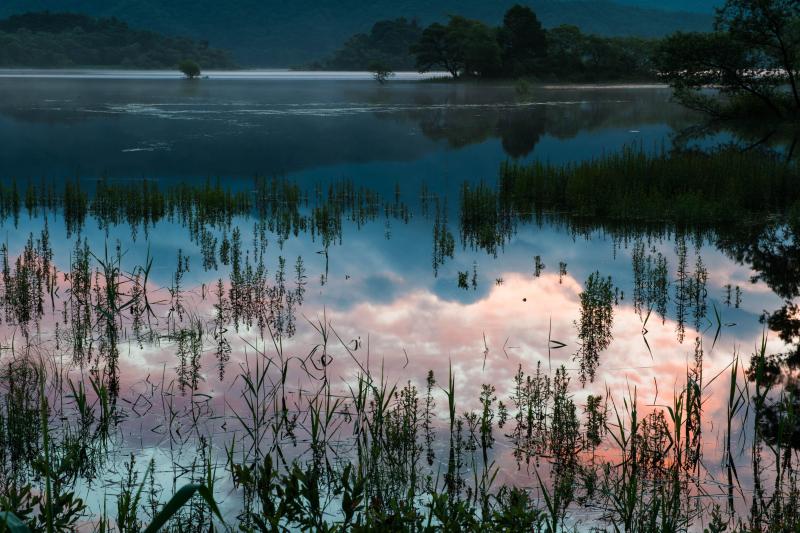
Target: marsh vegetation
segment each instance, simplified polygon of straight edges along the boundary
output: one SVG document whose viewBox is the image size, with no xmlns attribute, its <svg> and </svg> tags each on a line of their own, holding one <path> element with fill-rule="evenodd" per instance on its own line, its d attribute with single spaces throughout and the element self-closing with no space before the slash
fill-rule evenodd
<svg viewBox="0 0 800 533">
<path fill-rule="evenodd" d="M 81 531 L 365 531 L 381 529 L 427 531 L 785 531 L 797 524 L 797 396 L 800 215 L 793 134 L 715 125 L 681 132 L 697 116 L 670 106 L 667 92 L 647 89 L 558 89 L 389 84 L 275 85 L 263 95 L 234 82 L 162 85 L 156 98 L 147 84 L 92 81 L 33 86 L 29 100 L 14 82 L 0 82 L 17 96 L 1 106 L 0 133 L 12 148 L 0 186 L 0 509 L 11 530 Z M 48 148 L 52 160 L 39 157 L 54 134 L 67 132 L 65 146 Z M 84 162 L 81 172 L 66 172 L 75 159 Z M 245 175 L 264 164 L 268 177 Z"/>
<path fill-rule="evenodd" d="M 0 188 L 0 217 L 11 232 L 28 236 L 2 245 L 2 351 L 0 437 L 0 502 L 9 529 L 131 531 L 284 530 L 553 531 L 615 528 L 620 531 L 780 531 L 795 524 L 797 469 L 794 377 L 798 339 L 794 303 L 800 282 L 791 269 L 797 252 L 797 196 L 795 164 L 763 152 L 649 153 L 633 148 L 571 166 L 503 164 L 495 182 L 464 183 L 453 196 L 428 186 L 410 192 L 398 184 L 388 195 L 345 179 L 306 187 L 285 178 L 257 178 L 237 191 L 216 181 L 167 185 L 157 181 L 5 180 Z M 356 277 L 364 276 L 338 252 L 362 232 L 375 232 L 388 242 L 407 225 L 427 227 L 430 277 L 479 294 L 518 290 L 519 281 L 484 272 L 484 266 L 532 228 L 557 227 L 581 241 L 602 230 L 615 254 L 628 254 L 627 273 L 591 269 L 583 279 L 566 255 L 527 257 L 528 283 L 560 291 L 577 282 L 571 325 L 549 332 L 537 355 L 517 356 L 516 339 L 506 338 L 499 357 L 485 333 L 474 338 L 478 375 L 441 353 L 428 367 L 391 364 L 356 323 L 341 328 L 313 296 L 355 280 L 339 277 L 339 263 Z M 762 318 L 781 338 L 783 350 L 759 333 L 749 354 L 727 340 L 735 328 L 722 314 L 744 304 L 740 286 L 716 274 L 703 256 L 710 249 L 743 263 L 786 304 Z M 677 382 L 646 392 L 633 384 L 611 386 L 606 368 L 614 368 L 620 350 L 636 349 L 640 360 L 654 361 L 665 352 L 649 340 L 659 321 L 668 328 L 677 353 L 690 354 Z M 640 340 L 619 339 L 615 324 L 634 316 L 641 326 Z M 165 230 L 179 236 L 165 254 L 156 236 Z M 304 253 L 292 254 L 294 241 L 302 241 Z M 705 182 L 707 175 L 724 176 L 724 181 Z M 605 182 L 602 196 L 591 184 Z"/>
</svg>

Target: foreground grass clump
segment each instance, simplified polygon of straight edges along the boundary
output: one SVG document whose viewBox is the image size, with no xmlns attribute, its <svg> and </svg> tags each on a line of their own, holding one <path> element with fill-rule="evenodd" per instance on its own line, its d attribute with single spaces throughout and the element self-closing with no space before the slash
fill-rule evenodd
<svg viewBox="0 0 800 533">
<path fill-rule="evenodd" d="M 796 163 L 787 163 L 774 155 L 757 152 L 745 152 L 735 149 L 722 149 L 708 153 L 698 151 L 649 153 L 641 149 L 628 148 L 619 152 L 588 161 L 563 165 L 555 165 L 538 162 L 528 165 L 504 163 L 499 172 L 499 205 L 501 209 L 524 218 L 536 213 L 557 211 L 576 216 L 649 221 L 667 221 L 682 224 L 739 221 L 746 217 L 785 212 L 800 200 L 800 175 Z"/>
<path fill-rule="evenodd" d="M 465 377 L 460 365 L 426 373 L 410 364 L 393 375 L 371 354 L 369 341 L 340 337 L 326 317 L 301 321 L 303 301 L 317 292 L 312 262 L 284 258 L 283 241 L 310 234 L 320 287 L 328 285 L 328 252 L 352 230 L 373 223 L 407 223 L 412 215 L 397 186 L 393 198 L 345 180 L 307 191 L 286 179 L 255 179 L 252 187 L 238 192 L 210 183 L 163 188 L 156 182 L 8 182 L 0 188 L 0 214 L 19 232 L 36 216 L 46 220 L 22 242 L 0 245 L 0 313 L 4 336 L 0 345 L 0 531 L 73 531 L 354 531 L 708 531 L 763 532 L 797 530 L 800 498 L 798 388 L 792 354 L 767 355 L 763 343 L 747 370 L 719 348 L 705 363 L 704 338 L 715 350 L 728 326 L 714 303 L 708 267 L 699 254 L 704 239 L 672 229 L 707 219 L 712 232 L 726 226 L 700 208 L 679 220 L 673 211 L 679 200 L 715 193 L 722 199 L 706 202 L 721 211 L 724 201 L 744 219 L 760 217 L 761 225 L 735 226 L 717 242 L 720 249 L 753 267 L 788 305 L 768 321 L 783 321 L 787 346 L 796 349 L 795 311 L 798 220 L 792 167 L 762 154 L 646 154 L 631 150 L 597 161 L 565 167 L 521 167 L 498 186 L 465 184 L 457 214 L 447 209 L 447 196 L 420 194 L 431 227 L 434 270 L 455 253 L 456 243 L 496 253 L 527 218 L 560 210 L 559 219 L 601 225 L 603 217 L 648 217 L 675 234 L 675 263 L 657 239 L 638 234 L 630 241 L 633 291 L 597 271 L 589 275 L 579 296 L 571 361 L 560 367 L 549 354 L 568 345 L 548 336 L 548 358 L 525 355 L 502 371 Z M 675 319 L 678 340 L 694 339 L 693 355 L 655 398 L 631 386 L 593 384 L 597 368 L 611 370 L 622 349 L 611 343 L 615 313 L 630 300 L 642 323 L 641 359 L 663 363 L 647 342 L 648 319 Z M 147 251 L 142 265 L 132 265 L 122 242 L 92 243 L 89 221 L 105 230 L 124 225 L 144 239 L 167 221 L 187 229 L 189 237 L 167 254 Z M 136 376 L 130 355 L 144 351 L 165 357 L 159 375 Z M 478 266 L 459 271 L 459 287 L 476 291 Z M 532 278 L 541 277 L 545 262 L 536 254 L 530 264 Z M 547 261 L 560 280 L 567 275 L 567 264 Z M 68 256 L 58 250 L 63 229 L 71 240 Z M 725 395 L 721 421 L 710 395 Z M 210 283 L 193 286 L 192 275 L 203 269 Z M 546 198 L 533 187 L 539 182 L 557 192 Z M 615 194 L 626 200 L 609 207 Z"/>
<path fill-rule="evenodd" d="M 773 360 L 763 344 L 752 357 L 749 371 L 743 372 L 737 356 L 718 375 L 704 378 L 702 346 L 699 342 L 684 383 L 657 405 L 645 405 L 633 387 L 620 395 L 589 395 L 582 405 L 572 391 L 570 372 L 564 366 L 548 371 L 540 362 L 530 374 L 520 365 L 509 387 L 500 392 L 490 383 L 479 387 L 475 409 L 464 410 L 453 369 L 441 385 L 431 371 L 420 391 L 411 381 L 402 386 L 370 373 L 368 364 L 362 366 L 329 324 L 318 323 L 321 344 L 311 353 L 336 349 L 325 340 L 336 337 L 361 370 L 343 394 L 334 392 L 330 382 L 321 375 L 301 406 L 291 404 L 286 369 L 300 358 L 286 357 L 279 342 L 271 353 L 259 352 L 243 366 L 239 381 L 245 405 L 229 421 L 236 431 L 223 438 L 225 454 L 213 456 L 200 425 L 194 426 L 198 447 L 189 475 L 173 473 L 175 489 L 159 489 L 154 462 L 142 473 L 133 454 L 119 473 L 112 473 L 109 436 L 96 412 L 98 407 L 79 385 L 70 384 L 71 395 L 58 392 L 58 378 L 20 351 L 17 361 L 0 372 L 0 435 L 0 531 L 97 531 L 108 532 L 159 531 L 330 532 L 409 531 L 429 532 L 482 531 L 555 533 L 561 531 L 686 531 L 708 524 L 708 531 L 763 532 L 795 530 L 800 521 L 792 509 L 797 505 L 795 451 L 789 437 L 796 423 L 790 408 L 775 416 Z M 722 472 L 707 470 L 703 463 L 703 441 L 702 421 L 707 382 L 730 377 Z M 95 479 L 107 486 L 110 505 L 95 515 L 80 497 L 80 484 Z M 752 458 L 752 474 L 759 489 L 752 502 L 739 496 L 747 486 L 736 471 L 740 455 Z M 753 412 L 755 433 L 750 450 L 744 450 L 736 428 L 744 411 Z M 498 483 L 503 461 L 511 461 L 518 481 Z M 9 457 L 10 446 L 22 438 L 25 429 L 25 453 Z M 27 429 L 11 419 L 27 416 Z M 718 492 L 709 495 L 707 476 Z"/>
</svg>

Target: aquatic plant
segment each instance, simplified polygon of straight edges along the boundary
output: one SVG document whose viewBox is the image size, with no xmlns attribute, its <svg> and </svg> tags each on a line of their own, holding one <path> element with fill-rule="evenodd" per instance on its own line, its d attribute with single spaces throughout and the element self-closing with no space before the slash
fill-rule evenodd
<svg viewBox="0 0 800 533">
<path fill-rule="evenodd" d="M 326 284 L 331 253 L 349 230 L 371 222 L 388 232 L 411 219 L 398 185 L 388 198 L 346 181 L 307 191 L 285 179 L 256 179 L 250 193 L 233 193 L 213 183 L 160 187 L 156 182 L 124 184 L 102 179 L 94 192 L 79 183 L 6 185 L 0 191 L 0 215 L 63 218 L 73 240 L 69 259 L 57 257 L 50 225 L 20 241 L 19 250 L 2 249 L 3 327 L 14 334 L 0 348 L 0 521 L 42 529 L 141 530 L 149 525 L 175 531 L 308 529 L 318 531 L 417 530 L 552 531 L 586 527 L 632 531 L 681 531 L 703 526 L 773 531 L 797 524 L 796 397 L 793 353 L 768 354 L 763 344 L 746 373 L 734 356 L 718 455 L 705 412 L 709 386 L 729 373 L 718 347 L 725 322 L 714 305 L 717 330 L 713 343 L 702 343 L 712 273 L 698 252 L 710 241 L 762 272 L 765 259 L 791 264 L 791 234 L 781 234 L 783 204 L 766 205 L 778 214 L 746 234 L 756 242 L 767 232 L 767 249 L 740 248 L 733 229 L 709 225 L 695 232 L 667 210 L 664 223 L 647 232 L 569 215 L 561 219 L 573 236 L 597 227 L 609 228 L 615 252 L 630 244 L 634 306 L 646 331 L 649 312 L 691 323 L 698 329 L 682 382 L 646 406 L 632 389 L 620 402 L 619 390 L 592 388 L 602 353 L 613 355 L 611 332 L 616 313 L 626 313 L 624 290 L 596 272 L 590 275 L 581 294 L 575 357 L 580 369 L 554 368 L 534 349 L 513 362 L 516 372 L 505 381 L 486 359 L 481 387 L 463 386 L 464 368 L 454 364 L 446 378 L 409 364 L 399 376 L 374 367 L 382 354 L 371 353 L 369 337 L 340 337 L 326 317 L 303 321 L 302 304 L 315 290 L 316 268 Z M 554 204 L 518 197 L 514 182 L 496 188 L 487 184 L 465 186 L 458 205 L 461 246 L 497 253 L 524 222 L 538 222 Z M 134 265 L 110 231 L 123 224 L 149 242 L 148 233 L 167 219 L 188 231 L 189 241 L 173 248 L 170 261 L 148 254 L 143 265 Z M 454 255 L 446 207 L 428 193 L 435 261 Z M 148 375 L 132 385 L 125 372 L 136 350 L 167 355 L 160 378 Z M 319 240 L 319 253 L 295 257 L 285 241 L 303 232 Z M 152 467 L 144 452 L 129 459 L 127 427 L 143 427 L 141 448 L 161 454 Z M 191 286 L 200 263 L 187 260 L 194 245 L 216 283 Z M 478 289 L 478 259 L 457 274 L 459 287 Z M 88 219 L 110 234 L 108 241 L 92 242 L 84 231 Z M 96 501 L 77 497 L 107 489 L 110 514 Z M 670 270 L 663 243 L 676 241 L 677 264 Z M 790 269 L 769 279 L 792 293 Z M 791 306 L 783 312 L 785 340 L 793 342 Z M 494 273 L 495 283 L 509 291 L 517 280 Z M 227 489 L 223 510 L 215 510 L 214 492 Z M 740 303 L 741 288 L 727 290 L 730 306 Z M 568 346 L 548 335 L 548 352 Z M 534 277 L 545 271 L 541 255 L 532 264 Z M 342 359 L 355 371 L 343 374 L 333 361 Z M 721 459 L 718 473 L 706 465 L 717 454 Z M 714 486 L 726 501 L 709 496 L 708 486 Z M 172 504 L 161 505 L 163 495 L 176 494 Z M 753 472 L 752 497 L 744 474 Z M 662 165 L 656 156 L 646 156 L 647 164 Z M 566 262 L 560 261 L 559 278 L 566 276 Z M 602 204 L 594 213 L 613 216 Z"/>
<path fill-rule="evenodd" d="M 580 295 L 581 308 L 580 313 L 580 318 L 576 325 L 580 342 L 575 358 L 580 364 L 580 379 L 583 384 L 593 381 L 599 362 L 599 353 L 608 348 L 612 339 L 611 329 L 613 324 L 613 295 L 611 278 L 602 278 L 598 271 L 587 277 L 585 289 Z"/>
</svg>

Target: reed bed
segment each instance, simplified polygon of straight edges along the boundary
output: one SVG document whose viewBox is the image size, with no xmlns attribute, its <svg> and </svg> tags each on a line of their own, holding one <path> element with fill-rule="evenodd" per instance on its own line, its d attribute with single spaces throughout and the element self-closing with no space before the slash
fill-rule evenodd
<svg viewBox="0 0 800 533">
<path fill-rule="evenodd" d="M 797 164 L 772 153 L 762 152 L 745 152 L 732 148 L 720 148 L 713 151 L 653 152 L 634 146 L 595 159 L 564 165 L 556 165 L 538 162 L 528 165 L 506 163 L 501 167 L 498 183 L 498 203 L 504 210 L 518 216 L 529 217 L 536 213 L 556 211 L 579 217 L 650 221 L 696 224 L 735 221 L 765 213 L 785 213 L 796 208 L 800 193 Z"/>
<path fill-rule="evenodd" d="M 790 279 L 798 195 L 795 167 L 768 155 L 732 152 L 653 154 L 631 149 L 600 160 L 563 167 L 504 165 L 497 185 L 463 184 L 456 204 L 424 187 L 422 216 L 431 223 L 433 272 L 455 257 L 456 243 L 496 256 L 521 225 L 557 215 L 578 233 L 582 228 L 661 222 L 651 234 L 622 228 L 614 234 L 613 246 L 630 246 L 633 285 L 627 294 L 642 321 L 643 357 L 653 357 L 646 335 L 648 320 L 675 319 L 677 340 L 694 339 L 684 375 L 669 393 L 649 402 L 635 387 L 585 394 L 606 359 L 614 355 L 612 327 L 626 290 L 599 270 L 586 277 L 579 297 L 572 357 L 576 370 L 541 360 L 520 365 L 504 382 L 473 384 L 466 390 L 454 365 L 444 376 L 418 367 L 401 376 L 388 375 L 367 342 L 342 338 L 326 315 L 310 321 L 300 313 L 311 284 L 303 257 L 287 258 L 281 245 L 302 233 L 312 237 L 326 263 L 319 286 L 328 284 L 328 251 L 343 242 L 345 231 L 372 223 L 408 223 L 414 214 L 398 186 L 389 198 L 345 180 L 307 191 L 284 179 L 255 179 L 252 187 L 236 193 L 213 182 L 162 188 L 152 181 L 126 185 L 102 179 L 89 190 L 82 181 L 0 184 L 0 218 L 20 229 L 22 216 L 60 219 L 72 243 L 68 260 L 56 257 L 49 221 L 17 251 L 1 246 L 0 309 L 7 338 L 0 347 L 0 531 L 393 531 L 733 531 L 737 532 L 792 531 L 798 527 L 797 353 L 768 353 L 766 338 L 746 357 L 731 352 L 728 365 L 710 369 L 706 356 L 727 326 L 708 298 L 708 267 L 690 245 L 711 241 L 737 259 L 783 267 L 761 270 L 771 288 L 790 301 L 799 291 Z M 167 220 L 184 226 L 203 261 L 194 265 L 183 247 L 168 258 L 148 256 L 142 265 L 128 265 L 122 243 L 89 244 L 84 231 L 89 220 L 106 230 L 126 223 L 135 238 Z M 132 346 L 170 352 L 175 362 L 158 377 L 147 375 L 137 396 L 121 395 L 122 365 Z M 227 374 L 233 396 L 219 415 L 203 387 L 205 355 L 209 355 L 221 382 Z M 716 438 L 708 431 L 707 401 L 725 380 L 725 421 Z M 125 429 L 136 422 L 158 440 L 128 454 Z M 782 324 L 787 347 L 794 347 L 793 307 L 764 318 L 769 325 Z M 211 287 L 188 287 L 186 276 L 198 267 L 219 274 Z M 478 265 L 475 261 L 452 282 L 465 290 L 478 290 Z M 675 264 L 652 243 L 653 234 L 671 236 L 675 244 Z M 278 240 L 276 269 L 267 272 L 268 236 Z M 531 277 L 540 278 L 548 267 L 538 254 L 531 258 Z M 316 336 L 310 351 L 295 341 L 300 329 Z M 740 305 L 740 288 L 728 285 L 726 306 Z M 560 281 L 569 276 L 565 259 L 549 266 Z M 154 283 L 154 267 L 172 271 L 164 287 Z M 332 360 L 347 361 L 348 375 L 333 373 Z M 548 334 L 548 352 L 568 347 Z"/>
</svg>

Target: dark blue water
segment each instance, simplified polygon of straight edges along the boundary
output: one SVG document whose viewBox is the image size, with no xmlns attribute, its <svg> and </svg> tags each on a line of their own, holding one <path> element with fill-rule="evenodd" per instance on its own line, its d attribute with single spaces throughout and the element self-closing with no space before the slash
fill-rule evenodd
<svg viewBox="0 0 800 533">
<path fill-rule="evenodd" d="M 0 166 L 4 175 L 25 178 L 57 177 L 162 178 L 233 178 L 280 175 L 327 179 L 341 177 L 387 181 L 423 179 L 436 180 L 494 178 L 500 161 L 511 159 L 563 162 L 594 157 L 636 142 L 648 149 L 669 146 L 671 133 L 689 122 L 686 113 L 670 102 L 669 90 L 648 88 L 536 88 L 521 97 L 513 86 L 435 84 L 428 82 L 395 82 L 382 87 L 371 81 L 288 80 L 180 80 L 0 78 Z"/>
</svg>

